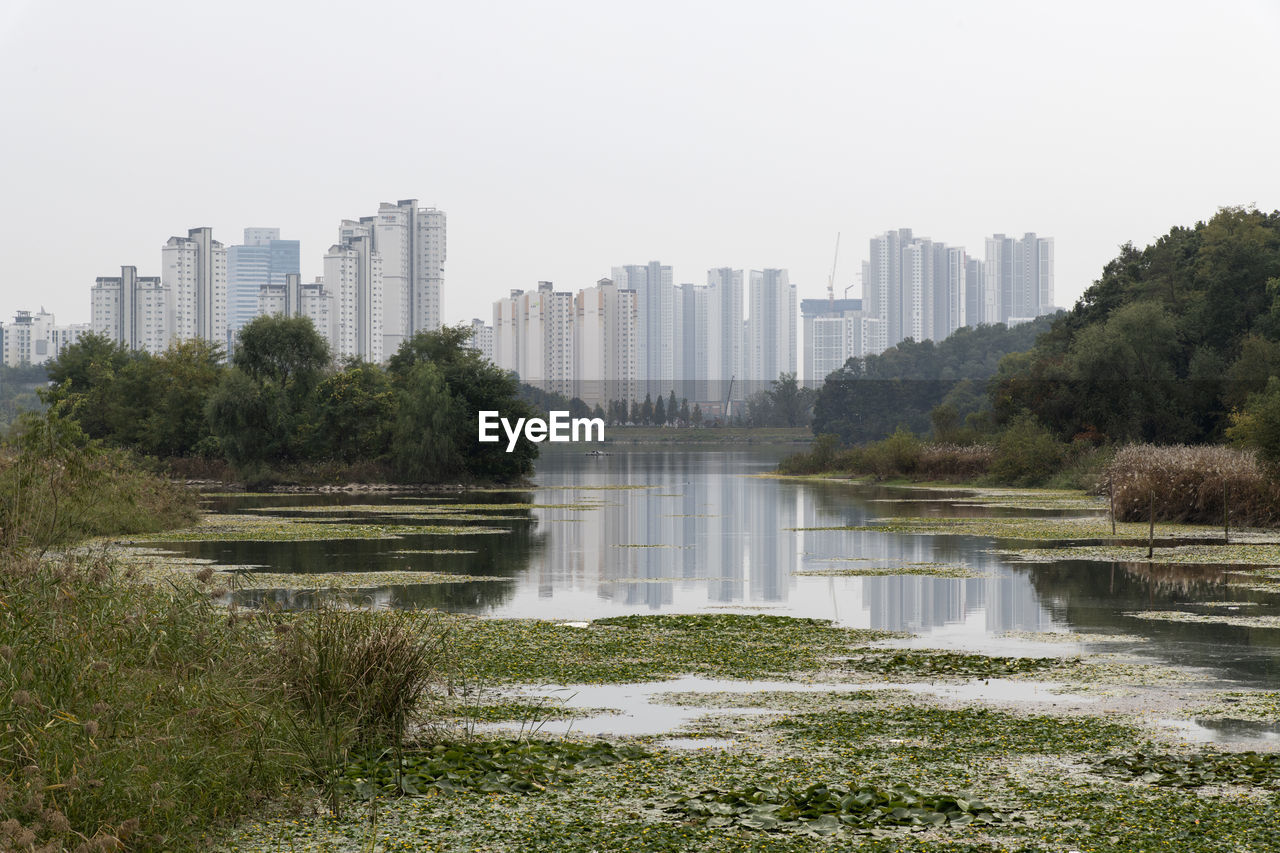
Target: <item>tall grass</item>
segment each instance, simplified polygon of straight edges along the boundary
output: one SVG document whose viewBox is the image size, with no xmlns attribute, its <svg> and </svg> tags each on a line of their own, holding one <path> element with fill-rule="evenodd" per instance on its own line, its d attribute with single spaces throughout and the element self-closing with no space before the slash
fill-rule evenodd
<svg viewBox="0 0 1280 853">
<path fill-rule="evenodd" d="M 266 675 L 270 684 L 280 684 L 289 710 L 295 715 L 292 732 L 314 782 L 322 790 L 334 814 L 341 814 L 340 780 L 342 767 L 355 755 L 367 756 L 380 750 L 401 750 L 411 730 L 420 739 L 432 705 L 426 701 L 430 692 L 447 684 L 452 671 L 448 625 L 436 616 L 399 611 L 367 612 L 321 607 L 302 614 L 283 628 Z"/>
<path fill-rule="evenodd" d="M 1113 490 L 1117 520 L 1146 521 L 1152 509 L 1159 521 L 1217 524 L 1224 522 L 1224 512 L 1229 511 L 1230 525 L 1253 526 L 1272 526 L 1280 522 L 1280 485 L 1269 475 L 1254 451 L 1215 446 L 1159 446 L 1142 444 L 1126 446 L 1119 450 L 1103 474 Z"/>
<path fill-rule="evenodd" d="M 51 547 L 68 544 L 84 537 L 109 534 L 151 532 L 190 523 L 199 516 L 194 496 L 168 481 L 139 470 L 123 451 L 107 450 L 88 440 L 74 422 L 51 411 L 26 414 L 20 419 L 8 442 L 0 450 L 0 549 L 11 551 L 30 549 L 42 553 Z"/>
<path fill-rule="evenodd" d="M 421 723 L 425 699 L 448 657 L 444 624 L 416 614 L 378 614 L 327 610 L 294 616 L 266 611 L 229 612 L 214 605 L 205 573 L 180 581 L 145 581 L 102 549 L 45 557 L 49 549 L 95 535 L 160 529 L 193 519 L 195 502 L 180 489 L 135 469 L 126 457 L 99 449 L 52 411 L 26 420 L 0 458 L 0 821 L 0 851 L 198 850 L 210 847 L 222 823 L 252 811 L 265 799 L 310 792 L 338 774 L 352 751 L 399 750 L 411 726 Z"/>
<path fill-rule="evenodd" d="M 10 849 L 103 850 L 123 845 L 133 850 L 167 850 L 200 846 L 220 821 L 240 815 L 267 797 L 298 787 L 302 770 L 279 702 L 250 683 L 249 669 L 264 657 L 260 625 L 214 611 L 209 595 L 192 584 L 155 586 L 133 582 L 107 555 L 89 557 L 67 557 L 56 561 L 8 555 L 0 571 L 0 812 Z"/>
</svg>

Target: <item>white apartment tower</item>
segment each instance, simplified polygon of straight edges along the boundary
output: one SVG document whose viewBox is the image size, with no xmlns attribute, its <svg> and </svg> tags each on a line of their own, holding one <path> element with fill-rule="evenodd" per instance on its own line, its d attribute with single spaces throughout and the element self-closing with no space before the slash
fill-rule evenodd
<svg viewBox="0 0 1280 853">
<path fill-rule="evenodd" d="M 471 345 L 486 361 L 494 362 L 494 328 L 478 318 L 473 318 L 470 326 L 472 334 Z"/>
<path fill-rule="evenodd" d="M 639 318 L 638 337 L 640 396 L 650 394 L 656 399 L 658 394 L 666 395 L 673 386 L 675 378 L 675 295 L 671 267 L 652 260 L 648 265 L 631 265 L 612 268 L 612 280 L 618 288 L 636 292 Z"/>
<path fill-rule="evenodd" d="M 746 369 L 743 347 L 744 304 L 743 299 L 743 271 L 727 267 L 708 269 L 707 282 L 710 289 L 708 310 L 711 320 L 709 332 L 709 382 L 710 399 L 723 400 L 728 392 L 731 379 L 745 380 Z M 746 399 L 741 387 L 734 386 L 734 399 Z"/>
<path fill-rule="evenodd" d="M 541 281 L 535 291 L 513 290 L 508 298 L 496 302 L 494 306 L 494 360 L 499 367 L 516 372 L 522 381 L 548 391 L 568 396 L 572 394 L 575 364 L 574 349 L 574 301 L 572 293 L 555 291 L 551 282 Z"/>
<path fill-rule="evenodd" d="M 3 329 L 3 363 L 10 367 L 44 364 L 60 355 L 62 350 L 92 331 L 90 324 L 56 325 L 54 315 L 41 309 L 36 314 L 26 310 L 16 312 L 13 323 Z"/>
<path fill-rule="evenodd" d="M 404 199 L 393 203 L 381 203 L 376 216 L 362 218 L 360 222 L 369 226 L 374 248 L 382 258 L 384 271 L 383 330 L 383 350 L 389 358 L 406 339 L 419 331 L 429 331 L 441 328 L 443 313 L 443 277 L 447 246 L 445 213 L 433 207 L 419 209 L 417 199 Z"/>
<path fill-rule="evenodd" d="M 122 266 L 120 277 L 98 277 L 91 291 L 91 325 L 94 333 L 103 335 L 131 350 L 143 350 L 157 356 L 166 349 L 173 335 L 173 309 L 170 290 L 163 286 L 159 277 L 138 277 L 135 266 Z"/>
<path fill-rule="evenodd" d="M 1053 310 L 1054 288 L 1054 238 L 1038 238 L 1034 232 L 1028 232 L 1020 240 L 997 233 L 986 240 L 986 254 L 984 284 L 984 322 L 1013 324 L 1029 320 Z"/>
<path fill-rule="evenodd" d="M 611 279 L 601 279 L 596 285 L 579 291 L 574 299 L 575 371 L 575 394 L 590 405 L 605 404 L 613 400 L 635 400 L 639 395 L 638 329 L 639 325 L 638 295 L 635 291 L 620 288 Z"/>
<path fill-rule="evenodd" d="M 265 284 L 260 286 L 256 309 L 257 316 L 268 316 L 305 317 L 311 320 L 314 327 L 326 340 L 336 353 L 336 335 L 334 325 L 333 297 L 321 279 L 308 283 L 303 283 L 298 273 L 287 273 L 283 284 Z"/>
<path fill-rule="evenodd" d="M 227 331 L 227 251 L 223 244 L 213 239 L 210 227 L 190 229 L 187 238 L 172 236 L 162 248 L 162 285 L 169 289 L 173 302 L 173 336 L 180 340 L 198 337 L 214 343 L 225 343 Z"/>
<path fill-rule="evenodd" d="M 341 357 L 353 356 L 375 363 L 384 360 L 383 309 L 384 287 L 382 258 L 373 248 L 369 230 L 358 223 L 343 222 L 341 242 L 332 246 L 324 259 L 324 286 L 331 291 L 333 298 L 333 315 L 331 321 L 334 336 L 332 342 L 335 355 Z"/>
<path fill-rule="evenodd" d="M 797 374 L 797 289 L 789 281 L 788 272 L 784 269 L 750 270 L 749 297 L 749 312 L 746 346 L 748 361 L 747 378 L 752 392 L 766 388 L 783 373 Z"/>
</svg>

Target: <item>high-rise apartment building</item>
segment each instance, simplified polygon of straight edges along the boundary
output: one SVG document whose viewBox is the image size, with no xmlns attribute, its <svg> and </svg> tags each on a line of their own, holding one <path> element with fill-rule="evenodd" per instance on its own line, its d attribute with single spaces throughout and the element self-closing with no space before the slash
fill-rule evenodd
<svg viewBox="0 0 1280 853">
<path fill-rule="evenodd" d="M 479 318 L 473 318 L 470 327 L 472 333 L 471 342 L 471 347 L 477 351 L 486 361 L 494 362 L 494 328 Z"/>
<path fill-rule="evenodd" d="M 575 366 L 575 395 L 592 405 L 604 405 L 613 400 L 631 401 L 639 398 L 639 318 L 638 295 L 634 290 L 620 288 L 611 279 L 601 279 L 595 286 L 582 289 L 576 294 L 574 302 Z"/>
<path fill-rule="evenodd" d="M 1033 232 L 1028 232 L 1020 240 L 997 233 L 986 240 L 986 255 L 984 275 L 984 322 L 1014 323 L 1029 320 L 1053 310 L 1054 286 L 1054 238 L 1040 238 Z"/>
<path fill-rule="evenodd" d="M 677 399 L 690 399 L 698 401 L 711 399 L 710 380 L 719 328 L 719 318 L 713 314 L 715 294 L 711 286 L 686 283 L 676 287 L 674 324 L 675 336 L 674 369 L 675 380 L 673 386 Z"/>
<path fill-rule="evenodd" d="M 103 335 L 131 350 L 143 350 L 157 356 L 166 349 L 173 335 L 173 306 L 170 290 L 163 285 L 159 277 L 139 277 L 135 266 L 122 266 L 119 277 L 98 277 L 91 291 L 91 326 L 94 333 Z"/>
<path fill-rule="evenodd" d="M 343 222 L 340 242 L 332 246 L 324 259 L 324 285 L 333 295 L 333 314 L 331 322 L 334 331 L 333 348 L 336 356 L 355 356 L 371 362 L 380 362 L 384 359 L 383 313 L 383 262 L 380 254 L 373 249 L 370 229 L 358 223 Z"/>
<path fill-rule="evenodd" d="M 804 345 L 803 374 L 806 385 L 818 388 L 830 373 L 843 367 L 849 358 L 863 356 L 863 324 L 865 319 L 862 308 L 863 299 L 805 299 L 800 302 Z"/>
<path fill-rule="evenodd" d="M 522 381 L 548 391 L 568 396 L 573 394 L 574 366 L 574 301 L 572 293 L 555 291 L 552 282 L 541 281 L 535 291 L 513 290 L 510 296 L 494 304 L 494 362 L 503 369 L 514 371 Z"/>
<path fill-rule="evenodd" d="M 173 304 L 173 336 L 180 340 L 198 337 L 210 342 L 224 344 L 227 339 L 227 251 L 223 244 L 213 239 L 210 227 L 190 229 L 187 237 L 171 236 L 162 249 L 162 284 L 169 289 Z"/>
<path fill-rule="evenodd" d="M 745 346 L 748 360 L 746 391 L 752 392 L 765 389 L 783 373 L 798 374 L 797 355 L 797 289 L 789 281 L 788 270 L 782 269 L 750 270 L 749 285 L 749 313 Z"/>
<path fill-rule="evenodd" d="M 4 327 L 3 342 L 3 363 L 10 367 L 43 364 L 58 357 L 64 348 L 76 342 L 84 335 L 92 331 L 90 324 L 74 324 L 57 326 L 54 315 L 41 309 L 37 312 L 17 311 L 12 324 Z"/>
<path fill-rule="evenodd" d="M 227 247 L 227 324 L 229 336 L 232 340 L 237 332 L 259 314 L 259 297 L 263 287 L 285 285 L 286 275 L 300 273 L 300 249 L 298 240 L 281 240 L 279 228 L 245 228 L 244 233 L 244 244 Z M 228 348 L 234 342 L 228 340 Z"/>
<path fill-rule="evenodd" d="M 336 330 L 334 324 L 334 299 L 321 278 L 309 283 L 302 283 L 300 274 L 288 273 L 283 284 L 265 284 L 260 287 L 256 312 L 257 316 L 305 317 L 311 320 L 313 326 L 326 340 L 336 353 Z"/>
<path fill-rule="evenodd" d="M 665 395 L 673 388 L 675 377 L 675 294 L 671 267 L 652 260 L 648 265 L 629 265 L 612 268 L 612 280 L 619 289 L 636 291 L 639 316 L 638 347 L 641 389 L 639 395 Z"/>
<path fill-rule="evenodd" d="M 710 322 L 708 333 L 709 382 L 707 399 L 723 401 L 730 392 L 730 382 L 736 378 L 740 381 L 746 379 L 746 364 L 744 354 L 744 310 L 743 271 L 725 267 L 708 269 L 707 284 L 710 289 L 708 311 Z M 732 390 L 733 399 L 745 400 L 744 385 L 736 385 Z"/>
<path fill-rule="evenodd" d="M 395 352 L 403 341 L 417 332 L 440 329 L 442 323 L 444 264 L 447 252 L 446 214 L 433 207 L 419 208 L 417 199 L 404 199 L 393 203 L 381 203 L 375 216 L 362 218 L 360 222 L 368 227 L 374 249 L 382 257 L 384 266 L 383 349 L 388 357 Z"/>
</svg>

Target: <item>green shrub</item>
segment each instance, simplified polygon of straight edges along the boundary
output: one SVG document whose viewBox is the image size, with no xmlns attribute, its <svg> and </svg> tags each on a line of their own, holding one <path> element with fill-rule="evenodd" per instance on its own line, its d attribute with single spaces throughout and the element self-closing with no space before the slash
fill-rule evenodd
<svg viewBox="0 0 1280 853">
<path fill-rule="evenodd" d="M 1030 415 L 1022 415 L 1015 419 L 999 438 L 989 471 L 990 480 L 1003 485 L 1026 487 L 1042 485 L 1060 469 L 1066 457 L 1068 449 Z"/>
</svg>

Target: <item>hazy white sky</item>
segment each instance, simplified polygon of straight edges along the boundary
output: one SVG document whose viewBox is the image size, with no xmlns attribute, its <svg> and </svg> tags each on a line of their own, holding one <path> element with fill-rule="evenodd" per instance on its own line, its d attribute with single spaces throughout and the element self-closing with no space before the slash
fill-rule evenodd
<svg viewBox="0 0 1280 853">
<path fill-rule="evenodd" d="M 128 263 L 157 276 L 164 239 L 207 224 L 230 246 L 247 226 L 275 226 L 302 243 L 302 275 L 316 276 L 341 219 L 372 214 L 379 202 L 411 197 L 448 211 L 445 319 L 491 318 L 491 300 L 544 278 L 567 290 L 591 284 L 614 265 L 658 260 L 674 265 L 676 281 L 704 282 L 708 266 L 788 267 L 802 297 L 824 295 L 836 232 L 843 232 L 837 288 L 854 284 L 871 235 L 901 226 L 981 255 L 986 234 L 1033 231 L 1056 238 L 1058 303 L 1070 304 L 1127 239 L 1143 245 L 1175 224 L 1191 224 L 1227 204 L 1280 208 L 1280 77 L 1273 66 L 1280 25 L 1278 0 L 1199 2 L 706 2 L 289 2 L 225 0 L 198 4 L 125 0 L 0 0 L 0 320 L 42 304 L 63 322 L 88 321 L 92 280 Z"/>
</svg>

